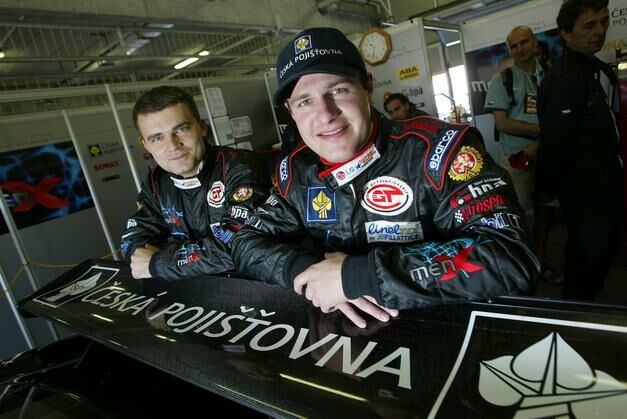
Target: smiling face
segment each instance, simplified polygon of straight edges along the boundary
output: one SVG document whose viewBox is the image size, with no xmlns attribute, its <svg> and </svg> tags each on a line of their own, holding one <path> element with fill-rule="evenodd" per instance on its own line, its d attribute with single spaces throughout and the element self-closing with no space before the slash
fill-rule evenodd
<svg viewBox="0 0 627 419">
<path fill-rule="evenodd" d="M 565 41 L 568 47 L 576 51 L 587 55 L 591 55 L 599 51 L 603 46 L 609 25 L 609 14 L 608 9 L 602 9 L 598 11 L 592 9 L 588 9 L 578 16 L 571 32 L 564 30 L 560 31 L 560 34 Z"/>
<path fill-rule="evenodd" d="M 180 103 L 167 107 L 160 111 L 137 115 L 137 125 L 142 136 L 143 145 L 151 154 L 159 166 L 169 172 L 184 177 L 188 177 L 196 175 L 205 152 L 204 136 L 207 132 L 207 127 L 203 121 L 197 121 L 186 104 Z"/>
<path fill-rule="evenodd" d="M 336 163 L 351 159 L 369 140 L 372 127 L 370 105 L 372 88 L 369 76 L 368 89 L 364 88 L 359 81 L 336 75 L 319 73 L 302 76 L 296 83 L 290 97 L 287 101 L 287 105 L 305 143 L 317 154 L 326 161 Z"/>
<path fill-rule="evenodd" d="M 522 27 L 517 27 L 511 31 L 507 38 L 507 45 L 510 53 L 515 63 L 520 67 L 524 67 L 535 61 L 535 50 L 537 46 L 537 41 L 533 33 L 528 28 Z"/>
</svg>

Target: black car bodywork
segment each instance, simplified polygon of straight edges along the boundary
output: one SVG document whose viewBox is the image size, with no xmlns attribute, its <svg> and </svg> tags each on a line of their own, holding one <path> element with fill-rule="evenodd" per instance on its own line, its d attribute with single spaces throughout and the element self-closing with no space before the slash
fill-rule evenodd
<svg viewBox="0 0 627 419">
<path fill-rule="evenodd" d="M 127 264 L 88 260 L 20 303 L 21 310 L 56 321 L 80 335 L 4 361 L 0 369 L 0 417 L 39 408 L 64 409 L 66 417 L 131 417 L 170 414 L 207 417 L 224 410 L 245 416 L 266 415 L 277 417 L 538 417 L 621 417 L 627 409 L 627 312 L 625 308 L 535 299 L 503 298 L 492 302 L 435 306 L 404 312 L 388 324 L 372 320 L 366 329 L 356 329 L 338 313 L 324 314 L 292 292 L 262 283 L 231 277 L 207 277 L 180 281 L 132 280 Z"/>
</svg>

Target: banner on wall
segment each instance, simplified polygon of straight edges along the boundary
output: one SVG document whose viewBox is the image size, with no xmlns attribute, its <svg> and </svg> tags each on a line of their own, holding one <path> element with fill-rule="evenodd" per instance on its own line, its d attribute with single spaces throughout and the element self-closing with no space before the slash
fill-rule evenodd
<svg viewBox="0 0 627 419">
<path fill-rule="evenodd" d="M 38 224 L 45 221 L 65 216 L 94 206 L 93 200 L 90 193 L 75 150 L 71 141 L 50 144 L 19 150 L 8 151 L 0 153 L 0 184 L 16 225 L 18 229 Z"/>
<path fill-rule="evenodd" d="M 375 107 L 384 114 L 385 112 L 383 104 L 388 95 L 392 93 L 402 93 L 421 110 L 433 115 L 437 115 L 431 87 L 431 80 L 427 65 L 427 52 L 423 47 L 424 34 L 420 24 L 414 22 L 405 22 L 407 23 L 386 30 L 391 36 L 392 50 L 389 57 L 385 63 L 374 66 L 367 65 L 367 70 L 372 73 L 374 84 L 373 98 Z"/>
<path fill-rule="evenodd" d="M 483 108 L 489 82 L 494 75 L 507 67 L 512 65 L 512 60 L 510 56 L 505 42 L 493 45 L 466 53 L 466 61 L 470 84 L 470 89 L 471 105 L 476 116 L 486 113 Z M 549 64 L 554 61 L 561 55 L 563 47 L 557 29 L 554 29 L 535 34 L 539 43 L 543 44 L 547 55 L 547 60 Z"/>
</svg>

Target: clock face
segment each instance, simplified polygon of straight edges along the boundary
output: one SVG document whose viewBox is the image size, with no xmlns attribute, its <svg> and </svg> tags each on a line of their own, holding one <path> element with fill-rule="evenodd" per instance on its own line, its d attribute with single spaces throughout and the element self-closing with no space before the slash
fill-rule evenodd
<svg viewBox="0 0 627 419">
<path fill-rule="evenodd" d="M 368 64 L 375 65 L 384 62 L 387 58 L 391 49 L 391 47 L 387 33 L 377 30 L 368 32 L 364 35 L 360 44 L 360 50 L 364 59 Z"/>
</svg>

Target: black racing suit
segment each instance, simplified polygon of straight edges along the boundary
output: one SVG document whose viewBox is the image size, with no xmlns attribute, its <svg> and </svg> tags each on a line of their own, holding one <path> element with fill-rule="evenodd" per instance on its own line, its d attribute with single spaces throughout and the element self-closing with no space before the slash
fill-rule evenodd
<svg viewBox="0 0 627 419">
<path fill-rule="evenodd" d="M 339 251 L 349 254 L 342 266 L 342 284 L 344 293 L 349 300 L 366 294 L 375 297 L 378 303 L 390 308 L 407 308 L 428 304 L 483 299 L 499 295 L 528 294 L 534 292 L 539 263 L 526 244 L 527 237 L 523 216 L 507 176 L 486 153 L 479 132 L 466 125 L 450 124 L 432 117 L 422 117 L 400 122 L 388 121 L 373 111 L 373 135 L 368 144 L 350 161 L 330 167 L 324 165 L 316 154 L 303 144 L 277 165 L 277 187 L 264 205 L 250 215 L 246 226 L 235 235 L 232 244 L 233 259 L 238 270 L 253 277 L 291 289 L 295 277 L 309 266 L 323 259 L 323 252 Z"/>
<path fill-rule="evenodd" d="M 607 97 L 600 81 L 605 77 L 615 86 L 617 82 L 616 76 L 608 65 L 592 55 L 586 55 L 566 47 L 563 55 L 551 68 L 541 84 L 538 93 L 538 112 L 541 136 L 537 162 L 536 198 L 547 200 L 558 196 L 569 239 L 565 245 L 564 283 L 563 298 L 592 301 L 599 293 L 614 261 L 620 253 L 624 239 L 624 167 L 620 157 L 620 147 L 617 126 L 611 106 L 611 98 Z"/>
<path fill-rule="evenodd" d="M 152 168 L 147 178 L 142 184 L 142 189 L 137 199 L 138 211 L 127 222 L 127 227 L 122 237 L 121 253 L 129 261 L 136 248 L 151 244 L 161 249 L 151 257 L 149 269 L 152 276 L 171 280 L 207 274 L 214 274 L 234 270 L 229 250 L 230 242 L 234 232 L 244 224 L 248 211 L 265 200 L 269 186 L 268 178 L 253 153 L 222 147 L 207 147 L 201 170 L 196 177 L 183 179 L 156 166 Z"/>
</svg>

